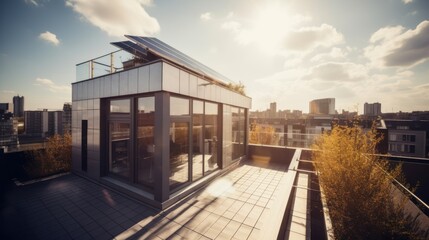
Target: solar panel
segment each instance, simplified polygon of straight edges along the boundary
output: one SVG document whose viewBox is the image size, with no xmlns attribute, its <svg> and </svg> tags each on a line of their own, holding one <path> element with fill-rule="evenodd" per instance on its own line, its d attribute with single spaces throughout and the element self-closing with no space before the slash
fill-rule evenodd
<svg viewBox="0 0 429 240">
<path fill-rule="evenodd" d="M 208 76 L 222 82 L 227 83 L 232 82 L 229 79 L 206 66 L 186 55 L 174 48 L 155 38 L 134 36 L 129 35 L 125 35 L 126 37 L 147 48 L 147 50 L 160 57 L 171 61 L 175 63 L 183 66 L 194 71 L 203 75 Z"/>
<path fill-rule="evenodd" d="M 121 42 L 112 42 L 111 44 L 124 50 L 132 54 L 142 58 L 146 59 L 147 55 L 147 50 L 144 48 L 130 41 L 123 41 Z"/>
</svg>

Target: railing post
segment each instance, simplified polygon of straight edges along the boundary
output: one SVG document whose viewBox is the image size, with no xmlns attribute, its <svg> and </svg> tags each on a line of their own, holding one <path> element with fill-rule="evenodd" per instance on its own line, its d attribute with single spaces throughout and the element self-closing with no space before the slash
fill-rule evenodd
<svg viewBox="0 0 429 240">
<path fill-rule="evenodd" d="M 93 78 L 94 64 L 92 59 L 90 62 L 90 78 Z"/>
<path fill-rule="evenodd" d="M 113 51 L 110 55 L 110 73 L 113 73 L 114 66 L 113 57 Z"/>
</svg>

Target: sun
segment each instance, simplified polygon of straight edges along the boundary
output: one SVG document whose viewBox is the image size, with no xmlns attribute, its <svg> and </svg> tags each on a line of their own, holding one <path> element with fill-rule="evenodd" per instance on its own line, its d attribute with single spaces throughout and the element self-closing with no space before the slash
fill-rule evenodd
<svg viewBox="0 0 429 240">
<path fill-rule="evenodd" d="M 278 54 L 282 47 L 285 37 L 297 26 L 301 23 L 309 20 L 309 18 L 298 14 L 292 14 L 288 6 L 281 3 L 268 3 L 268 4 L 256 6 L 255 7 L 251 21 L 251 26 L 245 37 L 252 39 L 252 41 L 256 43 L 263 52 L 271 55 L 274 54 Z"/>
</svg>

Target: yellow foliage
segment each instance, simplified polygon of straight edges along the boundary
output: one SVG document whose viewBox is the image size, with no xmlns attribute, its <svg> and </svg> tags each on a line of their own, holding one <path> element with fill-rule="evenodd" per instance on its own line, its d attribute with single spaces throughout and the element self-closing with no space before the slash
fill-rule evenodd
<svg viewBox="0 0 429 240">
<path fill-rule="evenodd" d="M 249 135 L 249 143 L 253 144 L 274 145 L 278 145 L 279 137 L 277 133 L 276 135 L 275 129 L 271 126 L 266 126 L 259 124 L 254 123 L 251 125 L 251 129 Z"/>
<path fill-rule="evenodd" d="M 324 134 L 313 144 L 313 159 L 319 175 L 320 184 L 325 194 L 334 230 L 335 237 L 339 239 L 419 239 L 417 223 L 412 221 L 403 211 L 403 202 L 394 201 L 392 194 L 392 178 L 399 178 L 401 174 L 401 167 L 390 168 L 388 162 L 376 155 L 376 145 L 381 139 L 377 136 L 375 128 L 365 133 L 360 127 L 335 126 L 330 134 Z"/>
</svg>

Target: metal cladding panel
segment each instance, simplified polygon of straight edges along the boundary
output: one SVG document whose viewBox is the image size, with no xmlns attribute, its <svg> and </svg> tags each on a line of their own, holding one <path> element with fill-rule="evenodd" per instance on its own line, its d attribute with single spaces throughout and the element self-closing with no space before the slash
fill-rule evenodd
<svg viewBox="0 0 429 240">
<path fill-rule="evenodd" d="M 138 69 L 133 69 L 129 71 L 128 76 L 128 92 L 131 94 L 137 93 L 138 91 Z"/>
<path fill-rule="evenodd" d="M 119 73 L 119 95 L 125 95 L 129 94 L 128 74 L 128 72 L 130 71 L 124 71 Z"/>
<path fill-rule="evenodd" d="M 149 71 L 150 67 L 148 66 L 143 66 L 138 69 L 138 92 L 141 93 L 149 92 L 149 78 L 150 76 Z"/>
</svg>

